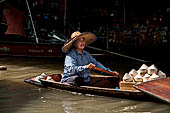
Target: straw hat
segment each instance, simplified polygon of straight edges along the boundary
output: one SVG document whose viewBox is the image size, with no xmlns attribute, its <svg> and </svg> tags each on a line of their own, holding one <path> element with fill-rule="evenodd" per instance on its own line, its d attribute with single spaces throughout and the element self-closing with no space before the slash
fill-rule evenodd
<svg viewBox="0 0 170 113">
<path fill-rule="evenodd" d="M 95 41 L 97 39 L 96 35 L 92 34 L 94 33 L 86 32 L 81 33 L 78 31 L 74 32 L 73 32 L 70 39 L 66 41 L 66 42 L 62 48 L 62 51 L 66 53 L 69 51 L 72 46 L 73 42 L 74 42 L 81 37 L 84 37 L 85 39 L 86 45 L 88 45 Z"/>
<path fill-rule="evenodd" d="M 125 73 L 125 75 L 123 77 L 123 81 L 128 82 L 129 82 L 133 81 L 133 77 L 127 73 Z"/>
<path fill-rule="evenodd" d="M 134 69 L 133 69 L 129 72 L 129 76 L 130 74 L 133 78 L 138 74 L 136 70 Z"/>
<path fill-rule="evenodd" d="M 166 74 L 160 70 L 158 72 L 158 76 L 161 78 L 166 78 Z"/>
<path fill-rule="evenodd" d="M 158 73 L 157 72 L 158 70 L 154 64 L 152 64 L 148 69 L 148 74 Z"/>
</svg>

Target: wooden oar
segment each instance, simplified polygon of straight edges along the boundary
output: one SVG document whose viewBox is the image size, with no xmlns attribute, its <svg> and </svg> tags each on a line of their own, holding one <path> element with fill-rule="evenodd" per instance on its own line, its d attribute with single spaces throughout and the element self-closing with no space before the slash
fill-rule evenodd
<svg viewBox="0 0 170 113">
<path fill-rule="evenodd" d="M 99 71 L 107 73 L 112 75 L 113 76 L 119 77 L 119 75 L 115 75 L 114 73 L 100 68 L 95 67 L 92 69 Z"/>
</svg>

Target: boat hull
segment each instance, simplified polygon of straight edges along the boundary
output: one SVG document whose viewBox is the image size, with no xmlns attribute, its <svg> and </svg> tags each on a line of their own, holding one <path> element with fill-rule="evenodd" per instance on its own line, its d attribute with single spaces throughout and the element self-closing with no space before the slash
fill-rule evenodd
<svg viewBox="0 0 170 113">
<path fill-rule="evenodd" d="M 64 83 L 56 82 L 50 82 L 45 80 L 41 80 L 42 84 L 46 87 L 50 87 L 64 90 L 69 91 L 81 93 L 86 94 L 98 95 L 103 96 L 108 96 L 122 98 L 126 98 L 130 99 L 139 100 L 147 99 L 148 97 L 148 95 L 146 95 L 143 93 L 139 91 L 122 90 L 119 89 L 109 88 L 96 87 L 90 86 L 76 86 Z"/>
<path fill-rule="evenodd" d="M 91 75 L 91 84 L 90 86 L 79 86 L 71 85 L 66 83 L 62 83 L 58 81 L 52 81 L 44 79 L 45 78 L 40 79 L 40 81 L 39 83 L 32 80 L 34 79 L 31 78 L 23 80 L 25 81 L 25 82 L 40 86 L 44 87 L 60 89 L 65 91 L 78 92 L 76 93 L 88 94 L 104 96 L 115 97 L 119 98 L 123 98 L 137 100 L 150 100 L 150 96 L 145 93 L 142 92 L 137 90 L 136 91 L 132 90 L 127 90 L 115 89 L 116 86 L 117 88 L 119 84 L 118 80 L 119 79 L 112 76 L 101 76 Z M 96 82 L 96 84 L 92 84 L 92 83 Z"/>
<path fill-rule="evenodd" d="M 1 41 L 0 44 L 0 55 L 3 56 L 1 55 L 14 56 L 22 56 L 39 57 L 61 57 L 63 56 L 62 49 L 61 51 L 62 46 L 61 44 L 45 43 L 41 43 L 39 44 L 35 43 L 19 42 L 5 42 Z"/>
</svg>

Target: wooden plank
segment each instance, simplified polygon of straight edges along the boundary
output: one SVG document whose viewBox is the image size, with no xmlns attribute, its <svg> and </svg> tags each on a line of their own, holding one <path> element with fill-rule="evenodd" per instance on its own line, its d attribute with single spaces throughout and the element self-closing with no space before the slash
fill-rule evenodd
<svg viewBox="0 0 170 113">
<path fill-rule="evenodd" d="M 120 89 L 123 90 L 127 90 L 140 91 L 138 90 L 133 87 L 136 83 L 134 82 L 128 82 L 120 81 L 119 84 Z"/>
<path fill-rule="evenodd" d="M 138 84 L 134 85 L 134 89 L 135 88 L 150 95 L 162 100 L 167 102 L 170 103 L 170 78 L 161 78 L 163 79 L 154 80 L 146 82 L 145 82 Z"/>
</svg>

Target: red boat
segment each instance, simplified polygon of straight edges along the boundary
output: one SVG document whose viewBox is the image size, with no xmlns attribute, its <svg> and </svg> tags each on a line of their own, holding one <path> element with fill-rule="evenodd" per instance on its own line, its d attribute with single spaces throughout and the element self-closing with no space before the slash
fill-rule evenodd
<svg viewBox="0 0 170 113">
<path fill-rule="evenodd" d="M 63 56 L 62 49 L 61 51 L 62 44 L 54 43 L 42 43 L 36 44 L 38 43 L 24 42 L 12 42 L 0 41 L 0 55 L 17 56 L 24 56 L 41 57 L 59 57 Z"/>
<path fill-rule="evenodd" d="M 61 49 L 66 39 L 66 37 L 59 32 L 56 32 L 56 29 L 51 28 L 51 30 L 47 30 L 48 27 L 44 28 L 44 25 L 42 28 L 38 27 L 34 23 L 29 6 L 32 2 L 28 3 L 28 1 L 26 0 L 24 4 L 27 4 L 27 8 L 20 9 L 18 5 L 17 6 L 15 2 L 9 1 L 4 1 L 3 5 L 2 3 L 3 8 L 1 9 L 3 12 L 3 21 L 6 22 L 2 27 L 1 23 L 2 25 L 2 19 L 0 19 L 0 25 L 1 30 L 0 34 L 0 56 L 4 55 L 13 56 L 22 56 L 41 57 L 59 57 L 63 56 L 62 50 Z M 28 13 L 28 17 L 26 13 L 28 8 Z M 35 32 L 39 30 L 38 34 Z M 23 26 L 27 26 L 26 28 Z M 17 4 L 19 4 L 18 1 Z"/>
</svg>

